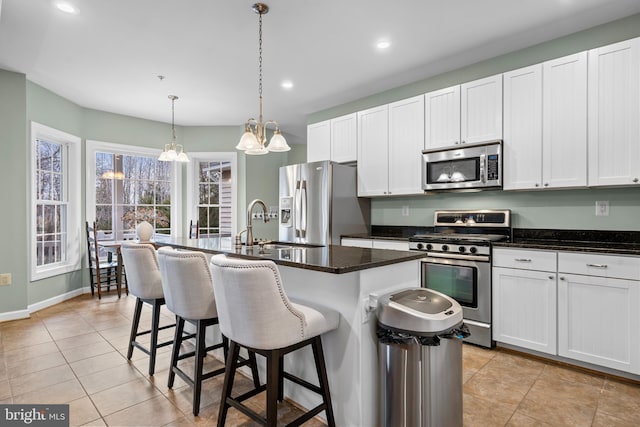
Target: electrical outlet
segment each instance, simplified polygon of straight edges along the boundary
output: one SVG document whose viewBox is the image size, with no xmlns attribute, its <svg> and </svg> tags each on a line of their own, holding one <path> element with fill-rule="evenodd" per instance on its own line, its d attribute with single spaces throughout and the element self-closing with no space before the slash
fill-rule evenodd
<svg viewBox="0 0 640 427">
<path fill-rule="evenodd" d="M 5 274 L 0 274 L 0 286 L 5 285 L 10 285 L 12 280 L 12 276 L 11 273 L 3 273 Z"/>
<path fill-rule="evenodd" d="M 609 201 L 596 201 L 595 204 L 595 215 L 598 216 L 609 216 Z"/>
<path fill-rule="evenodd" d="M 409 216 L 409 206 L 407 205 L 403 205 L 402 208 L 402 216 Z"/>
</svg>

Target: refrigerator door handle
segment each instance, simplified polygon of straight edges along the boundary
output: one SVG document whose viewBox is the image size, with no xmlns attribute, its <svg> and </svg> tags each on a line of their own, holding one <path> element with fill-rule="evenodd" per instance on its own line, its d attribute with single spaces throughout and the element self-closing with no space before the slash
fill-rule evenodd
<svg viewBox="0 0 640 427">
<path fill-rule="evenodd" d="M 305 179 L 302 183 L 300 195 L 302 208 L 301 213 L 300 229 L 301 233 L 301 237 L 304 239 L 306 238 L 307 224 L 308 213 L 307 210 L 307 182 Z"/>
<path fill-rule="evenodd" d="M 301 210 L 301 190 L 300 192 L 301 185 L 301 181 L 297 179 L 294 194 L 294 220 L 295 234 L 295 238 L 300 238 L 300 234 Z"/>
</svg>

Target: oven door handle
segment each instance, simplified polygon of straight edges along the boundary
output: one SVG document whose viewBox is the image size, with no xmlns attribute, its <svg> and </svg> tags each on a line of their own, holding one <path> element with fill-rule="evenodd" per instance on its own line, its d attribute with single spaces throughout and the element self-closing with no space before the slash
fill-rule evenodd
<svg viewBox="0 0 640 427">
<path fill-rule="evenodd" d="M 490 256 L 472 255 L 468 255 L 449 253 L 445 254 L 437 253 L 429 253 L 426 255 L 430 258 L 447 259 L 462 260 L 469 261 L 486 262 L 490 262 Z"/>
</svg>

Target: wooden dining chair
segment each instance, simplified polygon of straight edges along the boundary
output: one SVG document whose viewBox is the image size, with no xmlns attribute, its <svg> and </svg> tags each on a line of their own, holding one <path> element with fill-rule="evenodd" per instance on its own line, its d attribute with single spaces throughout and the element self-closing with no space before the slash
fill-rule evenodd
<svg viewBox="0 0 640 427">
<path fill-rule="evenodd" d="M 114 261 L 110 252 L 106 258 L 99 256 L 99 250 L 96 226 L 95 221 L 91 225 L 86 221 L 87 250 L 91 288 L 92 297 L 97 292 L 99 300 L 101 297 L 101 291 L 105 286 L 108 292 L 112 284 L 115 286 L 117 282 L 117 260 Z"/>
<path fill-rule="evenodd" d="M 198 238 L 199 238 L 199 220 L 196 220 L 195 225 L 193 220 L 190 220 L 189 231 L 189 239 Z"/>
</svg>

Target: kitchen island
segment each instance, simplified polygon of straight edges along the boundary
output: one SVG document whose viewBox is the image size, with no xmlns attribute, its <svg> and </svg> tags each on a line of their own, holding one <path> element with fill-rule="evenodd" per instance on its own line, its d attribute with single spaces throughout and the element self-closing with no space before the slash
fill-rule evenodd
<svg viewBox="0 0 640 427">
<path fill-rule="evenodd" d="M 323 344 L 336 422 L 340 426 L 378 426 L 378 380 L 376 326 L 375 314 L 368 308 L 375 305 L 375 296 L 403 288 L 419 286 L 419 259 L 423 257 L 422 253 L 338 246 L 314 247 L 278 243 L 264 246 L 262 251 L 259 247 L 235 249 L 231 238 L 201 238 L 197 239 L 175 239 L 165 242 L 156 242 L 160 246 L 167 245 L 177 248 L 201 251 L 208 254 L 226 253 L 231 256 L 253 259 L 270 259 L 278 265 L 285 290 L 290 298 L 312 305 L 316 304 L 328 307 L 340 313 L 340 323 L 338 329 L 323 335 Z M 306 348 L 285 357 L 285 369 L 317 384 L 312 352 Z M 285 380 L 285 396 L 307 408 L 315 407 L 321 401 L 318 395 Z M 263 369 L 260 377 L 265 378 Z"/>
</svg>

